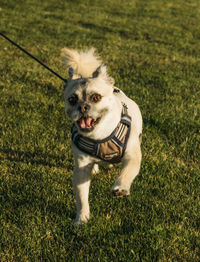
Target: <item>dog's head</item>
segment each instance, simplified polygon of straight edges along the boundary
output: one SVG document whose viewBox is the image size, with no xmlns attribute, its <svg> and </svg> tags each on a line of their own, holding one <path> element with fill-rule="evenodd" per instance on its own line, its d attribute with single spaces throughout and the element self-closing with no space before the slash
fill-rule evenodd
<svg viewBox="0 0 200 262">
<path fill-rule="evenodd" d="M 66 86 L 64 90 L 65 103 L 66 111 L 67 115 L 75 122 L 80 132 L 87 133 L 91 132 L 99 125 L 104 122 L 105 118 L 108 117 L 109 113 L 112 112 L 113 100 L 113 87 L 110 79 L 106 73 L 106 67 L 103 63 L 103 65 L 97 68 L 97 71 L 93 72 L 92 77 L 85 78 L 77 77 L 79 75 L 74 76 L 72 68 L 69 68 L 70 79 Z"/>
<path fill-rule="evenodd" d="M 105 64 L 99 65 L 92 73 L 93 66 L 89 65 L 88 64 L 91 59 L 91 53 L 90 56 L 84 55 L 85 59 L 75 58 L 78 60 L 74 64 L 74 58 L 72 64 L 74 68 L 70 66 L 68 70 L 69 70 L 69 80 L 64 89 L 65 107 L 67 114 L 76 125 L 80 133 L 82 133 L 88 137 L 96 129 L 101 128 L 101 130 L 106 129 L 115 116 L 116 110 L 116 100 L 113 93 L 113 87 L 114 81 L 107 73 L 107 69 Z M 81 67 L 84 68 L 84 74 L 79 70 L 76 69 Z M 67 61 L 69 66 L 69 56 L 67 53 Z M 83 65 L 84 62 L 88 65 L 85 67 Z M 65 50 L 65 60 L 66 58 L 66 48 Z"/>
</svg>

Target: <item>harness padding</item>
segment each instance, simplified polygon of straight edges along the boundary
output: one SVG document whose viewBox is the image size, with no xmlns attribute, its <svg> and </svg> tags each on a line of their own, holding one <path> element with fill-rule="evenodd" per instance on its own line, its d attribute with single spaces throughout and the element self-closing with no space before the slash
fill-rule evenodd
<svg viewBox="0 0 200 262">
<path fill-rule="evenodd" d="M 123 106 L 120 121 L 117 126 L 111 134 L 111 135 L 106 138 L 102 140 L 95 140 L 84 136 L 78 133 L 78 129 L 75 124 L 73 124 L 71 130 L 73 143 L 77 146 L 78 149 L 92 156 L 107 162 L 112 163 L 119 163 L 121 160 L 124 154 L 127 144 L 128 139 L 129 137 L 131 125 L 131 118 L 128 114 L 127 106 L 124 103 Z"/>
</svg>

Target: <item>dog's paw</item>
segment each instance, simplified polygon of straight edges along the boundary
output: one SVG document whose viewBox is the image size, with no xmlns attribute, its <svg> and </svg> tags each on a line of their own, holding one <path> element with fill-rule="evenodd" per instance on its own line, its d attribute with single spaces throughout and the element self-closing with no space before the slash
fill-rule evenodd
<svg viewBox="0 0 200 262">
<path fill-rule="evenodd" d="M 77 215 L 74 221 L 74 224 L 77 225 L 81 225 L 87 223 L 89 219 L 89 215 Z"/>
<path fill-rule="evenodd" d="M 130 191 L 125 189 L 123 189 L 119 187 L 115 188 L 113 188 L 112 191 L 112 195 L 115 197 L 122 197 L 130 195 Z"/>
<path fill-rule="evenodd" d="M 98 173 L 99 173 L 99 165 L 98 164 L 94 164 L 92 171 L 93 176 L 94 175 Z"/>
</svg>

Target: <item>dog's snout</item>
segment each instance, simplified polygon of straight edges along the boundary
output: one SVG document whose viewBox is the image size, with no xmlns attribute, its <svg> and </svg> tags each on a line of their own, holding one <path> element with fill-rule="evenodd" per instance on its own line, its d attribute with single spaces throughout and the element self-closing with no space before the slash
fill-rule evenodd
<svg viewBox="0 0 200 262">
<path fill-rule="evenodd" d="M 79 111 L 82 113 L 84 113 L 89 112 L 87 111 L 91 108 L 90 107 L 88 104 L 84 103 L 81 103 L 83 104 L 79 105 Z"/>
</svg>

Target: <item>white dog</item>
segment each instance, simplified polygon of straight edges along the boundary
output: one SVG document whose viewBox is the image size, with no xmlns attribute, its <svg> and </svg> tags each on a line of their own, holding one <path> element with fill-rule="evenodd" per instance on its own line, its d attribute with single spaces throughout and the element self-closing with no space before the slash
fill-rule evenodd
<svg viewBox="0 0 200 262">
<path fill-rule="evenodd" d="M 119 89 L 114 86 L 114 79 L 107 75 L 106 65 L 101 63 L 99 57 L 95 55 L 93 48 L 84 52 L 79 52 L 65 48 L 61 50 L 64 63 L 68 68 L 70 78 L 64 89 L 64 95 L 66 107 L 66 113 L 73 122 L 72 129 L 72 139 L 71 146 L 75 160 L 75 167 L 73 177 L 73 186 L 76 197 L 77 213 L 75 223 L 79 224 L 85 222 L 89 219 L 90 213 L 88 199 L 91 173 L 98 170 L 98 164 L 104 161 L 110 163 L 115 163 L 122 162 L 123 167 L 112 188 L 112 192 L 114 196 L 124 196 L 129 194 L 132 182 L 139 172 L 141 163 L 141 149 L 140 149 L 142 129 L 142 117 L 139 108 L 135 102 L 130 99 Z"/>
</svg>

